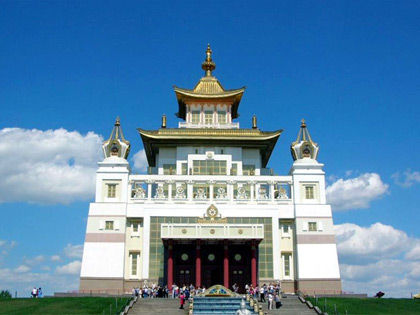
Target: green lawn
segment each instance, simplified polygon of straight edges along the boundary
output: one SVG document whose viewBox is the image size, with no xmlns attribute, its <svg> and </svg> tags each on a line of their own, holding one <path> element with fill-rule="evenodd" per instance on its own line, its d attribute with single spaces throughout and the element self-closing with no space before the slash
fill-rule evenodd
<svg viewBox="0 0 420 315">
<path fill-rule="evenodd" d="M 333 315 L 337 314 L 342 315 L 389 315 L 393 315 L 400 314 L 409 315 L 413 314 L 418 315 L 420 314 L 420 300 L 408 299 L 400 299 L 384 298 L 380 299 L 372 298 L 318 298 L 318 305 L 324 312 L 324 303 L 326 299 L 326 310 L 329 315 Z M 307 299 L 311 301 L 316 306 L 316 299 L 308 297 Z M 337 313 L 334 312 L 336 308 Z"/>
<path fill-rule="evenodd" d="M 0 314 L 55 314 L 103 314 L 110 315 L 110 304 L 112 315 L 116 314 L 116 299 L 112 297 L 49 297 L 51 298 L 33 299 L 26 298 L 10 299 L 0 299 Z M 128 300 L 128 298 L 117 298 L 118 312 L 123 307 Z"/>
</svg>

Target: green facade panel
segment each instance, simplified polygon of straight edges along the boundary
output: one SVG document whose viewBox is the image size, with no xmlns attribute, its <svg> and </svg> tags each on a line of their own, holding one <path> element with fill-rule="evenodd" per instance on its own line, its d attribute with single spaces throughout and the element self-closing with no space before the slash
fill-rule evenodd
<svg viewBox="0 0 420 315">
<path fill-rule="evenodd" d="M 162 282 L 164 282 L 164 264 L 164 246 L 160 236 L 161 234 L 160 227 L 162 223 L 172 224 L 173 223 L 185 223 L 197 224 L 199 217 L 151 217 L 150 222 L 150 242 L 149 265 L 149 279 L 157 279 Z M 273 278 L 273 251 L 272 228 L 272 218 L 263 218 L 247 217 L 235 218 L 231 218 L 227 218 L 229 224 L 264 224 L 264 238 L 260 243 L 258 247 L 258 274 L 259 278 Z"/>
</svg>

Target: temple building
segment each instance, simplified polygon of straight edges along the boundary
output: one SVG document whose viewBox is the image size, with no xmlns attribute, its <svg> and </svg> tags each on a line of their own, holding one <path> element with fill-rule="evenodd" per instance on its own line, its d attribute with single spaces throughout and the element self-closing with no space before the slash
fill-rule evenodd
<svg viewBox="0 0 420 315">
<path fill-rule="evenodd" d="M 263 131 L 258 128 L 256 116 L 252 120 L 252 128 L 241 128 L 237 122 L 239 107 L 245 88 L 226 90 L 213 74 L 216 66 L 212 58 L 212 52 L 209 45 L 202 66 L 204 75 L 192 90 L 174 87 L 178 105 L 177 117 L 181 119 L 177 128 L 168 128 L 165 115 L 158 130 L 138 129 L 148 160 L 148 174 L 138 175 L 132 173 L 127 159 L 131 145 L 124 137 L 118 118 L 109 139 L 103 143 L 104 160 L 98 163 L 95 201 L 90 204 L 80 279 L 80 291 L 85 292 L 123 293 L 146 282 L 170 286 L 188 284 L 207 288 L 215 284 L 221 284 L 229 288 L 236 282 L 242 289 L 246 283 L 254 285 L 280 281 L 283 291 L 336 294 L 341 293 L 341 283 L 331 208 L 326 202 L 324 165 L 317 161 L 319 146 L 311 138 L 306 123 L 302 120 L 296 141 L 291 144 L 292 162 L 289 174 L 279 176 L 266 166 L 283 130 Z"/>
</svg>

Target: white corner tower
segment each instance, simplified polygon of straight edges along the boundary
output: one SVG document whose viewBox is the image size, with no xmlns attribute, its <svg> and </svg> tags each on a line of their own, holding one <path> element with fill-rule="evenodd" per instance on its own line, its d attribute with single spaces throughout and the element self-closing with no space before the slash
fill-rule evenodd
<svg viewBox="0 0 420 315">
<path fill-rule="evenodd" d="M 317 161 L 319 146 L 312 140 L 304 120 L 302 120 L 300 129 L 296 141 L 291 144 L 291 151 L 294 162 L 289 174 L 293 177 L 293 187 L 295 203 L 296 259 L 296 271 L 297 289 L 308 294 L 312 292 L 323 293 L 321 292 L 341 291 L 341 283 L 331 207 L 326 203 L 325 180 L 324 165 Z"/>
<path fill-rule="evenodd" d="M 130 149 L 130 143 L 124 137 L 118 116 L 108 140 L 104 141 L 102 147 L 104 155 L 104 160 L 98 163 L 98 168 L 96 178 L 96 192 L 95 203 L 90 203 L 81 271 L 80 288 L 88 288 L 96 292 L 107 292 L 111 287 L 113 292 L 123 292 L 124 263 L 126 208 L 129 193 L 128 189 L 130 168 L 127 159 Z"/>
</svg>

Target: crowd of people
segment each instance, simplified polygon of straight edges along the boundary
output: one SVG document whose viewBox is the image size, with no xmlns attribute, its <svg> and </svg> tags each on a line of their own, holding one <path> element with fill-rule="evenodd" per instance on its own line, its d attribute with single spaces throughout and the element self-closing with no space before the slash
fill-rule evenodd
<svg viewBox="0 0 420 315">
<path fill-rule="evenodd" d="M 41 298 L 43 297 L 43 293 L 41 287 L 38 288 L 34 287 L 31 292 L 31 297 L 34 298 Z"/>
<path fill-rule="evenodd" d="M 141 298 L 178 298 L 180 301 L 180 309 L 183 309 L 185 302 L 189 300 L 192 297 L 205 292 L 206 288 L 204 287 L 196 287 L 192 284 L 179 286 L 174 283 L 171 290 L 166 286 L 161 286 L 154 283 L 149 284 L 146 282 L 140 287 L 132 288 L 132 294 Z M 254 286 L 246 284 L 244 288 L 245 292 L 261 302 L 268 302 L 268 309 L 279 308 L 282 304 L 280 300 L 282 291 L 281 290 L 280 282 L 276 283 L 264 284 L 260 286 Z M 237 294 L 240 290 L 240 287 L 235 283 L 232 287 L 233 291 Z"/>
<path fill-rule="evenodd" d="M 196 287 L 192 284 L 188 286 L 184 284 L 184 285 L 180 287 L 173 283 L 172 290 L 171 290 L 166 286 L 161 286 L 154 283 L 149 284 L 145 282 L 142 287 L 136 287 L 132 289 L 132 294 L 141 298 L 178 298 L 182 293 L 187 300 L 190 296 L 194 296 L 205 291 L 204 287 Z"/>
<path fill-rule="evenodd" d="M 245 290 L 247 294 L 252 295 L 256 299 L 258 299 L 260 303 L 267 302 L 268 304 L 268 309 L 273 309 L 274 307 L 279 308 L 282 304 L 280 300 L 282 291 L 281 290 L 280 281 L 275 284 L 271 283 L 267 285 L 268 284 L 262 284 L 264 285 L 254 287 L 251 285 L 245 284 Z M 236 284 L 234 284 L 234 291 Z"/>
</svg>

